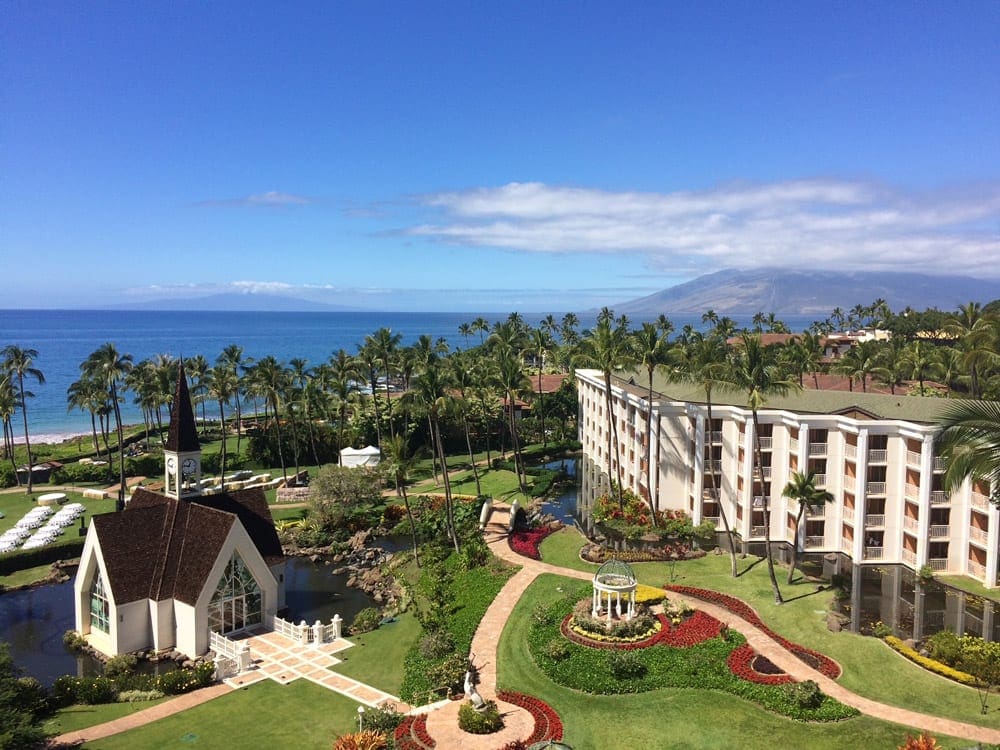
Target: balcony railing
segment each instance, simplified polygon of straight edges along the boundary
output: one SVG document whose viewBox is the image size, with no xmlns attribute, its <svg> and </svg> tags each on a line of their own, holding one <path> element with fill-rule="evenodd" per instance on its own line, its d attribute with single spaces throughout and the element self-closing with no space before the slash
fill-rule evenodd
<svg viewBox="0 0 1000 750">
<path fill-rule="evenodd" d="M 989 498 L 981 493 L 975 491 L 971 493 L 971 503 L 974 508 L 985 511 L 989 509 Z"/>
<path fill-rule="evenodd" d="M 868 449 L 868 463 L 886 463 L 888 451 L 884 449 Z"/>
<path fill-rule="evenodd" d="M 948 537 L 950 530 L 950 525 L 931 525 L 929 528 L 929 538 L 943 538 Z"/>
<path fill-rule="evenodd" d="M 763 436 L 759 438 L 760 448 L 763 450 L 771 450 L 772 446 L 772 437 L 768 436 Z"/>
<path fill-rule="evenodd" d="M 866 485 L 866 494 L 871 495 L 882 495 L 886 494 L 886 482 L 868 482 Z"/>
<path fill-rule="evenodd" d="M 883 559 L 883 547 L 879 546 L 866 546 L 864 549 L 864 560 L 879 560 Z"/>
<path fill-rule="evenodd" d="M 969 567 L 969 571 L 971 574 L 980 578 L 985 578 L 986 570 L 985 566 L 979 563 L 969 559 L 968 565 Z"/>
<path fill-rule="evenodd" d="M 855 445 L 847 444 L 845 447 L 845 457 L 852 460 L 856 458 L 857 450 L 857 446 Z"/>
<path fill-rule="evenodd" d="M 703 522 L 710 522 L 714 524 L 717 528 L 721 528 L 721 518 L 718 516 L 703 516 L 702 518 Z"/>
<path fill-rule="evenodd" d="M 764 466 L 759 468 L 761 478 L 766 480 L 771 478 L 772 474 L 772 466 Z"/>
<path fill-rule="evenodd" d="M 768 498 L 761 496 L 754 496 L 753 499 L 752 504 L 754 508 L 764 508 L 765 502 Z"/>
<path fill-rule="evenodd" d="M 719 473 L 722 471 L 722 459 L 705 459 L 705 465 L 704 469 L 706 472 Z"/>
<path fill-rule="evenodd" d="M 970 527 L 969 534 L 970 532 L 970 540 L 982 546 L 986 545 L 988 541 L 988 531 L 974 527 Z"/>
<path fill-rule="evenodd" d="M 751 526 L 750 533 L 751 537 L 763 537 L 765 534 L 765 526 Z"/>
<path fill-rule="evenodd" d="M 827 454 L 828 447 L 826 442 L 809 442 L 809 456 L 823 456 Z"/>
<path fill-rule="evenodd" d="M 933 471 L 945 471 L 946 463 L 944 459 L 940 457 L 935 457 L 933 460 Z"/>
<path fill-rule="evenodd" d="M 939 571 L 943 571 L 947 569 L 948 565 L 948 558 L 929 558 L 928 563 L 932 570 Z"/>
<path fill-rule="evenodd" d="M 843 511 L 843 519 L 847 521 L 853 521 L 854 517 L 854 508 L 850 506 L 844 506 Z"/>
<path fill-rule="evenodd" d="M 950 499 L 948 494 L 944 491 L 932 491 L 930 494 L 930 503 L 933 505 L 948 504 Z"/>
<path fill-rule="evenodd" d="M 910 531 L 917 531 L 919 523 L 917 519 L 912 517 L 904 516 L 903 523 L 904 529 Z"/>
<path fill-rule="evenodd" d="M 826 486 L 827 482 L 827 474 L 823 473 L 824 474 L 814 474 L 814 481 L 816 488 L 822 488 Z"/>
<path fill-rule="evenodd" d="M 852 540 L 845 536 L 843 536 L 841 542 L 843 548 L 850 550 L 853 546 L 853 540 Z"/>
<path fill-rule="evenodd" d="M 916 502 L 919 502 L 919 488 L 915 485 L 909 483 L 905 485 L 904 495 L 906 499 Z"/>
<path fill-rule="evenodd" d="M 824 536 L 808 536 L 805 538 L 804 547 L 806 549 L 819 548 L 824 546 Z"/>
<path fill-rule="evenodd" d="M 920 452 L 908 450 L 906 456 L 907 464 L 913 466 L 919 467 L 921 463 L 921 454 Z"/>
<path fill-rule="evenodd" d="M 916 552 L 903 548 L 902 553 L 902 559 L 904 563 L 911 565 L 916 565 Z"/>
<path fill-rule="evenodd" d="M 806 511 L 806 515 L 809 517 L 816 518 L 825 517 L 826 515 L 827 503 L 814 506 L 807 506 Z"/>
<path fill-rule="evenodd" d="M 799 447 L 799 440 L 796 438 L 790 438 L 789 445 L 789 453 L 794 454 L 798 453 Z"/>
<path fill-rule="evenodd" d="M 885 527 L 885 514 L 866 514 L 865 519 L 865 527 Z"/>
</svg>

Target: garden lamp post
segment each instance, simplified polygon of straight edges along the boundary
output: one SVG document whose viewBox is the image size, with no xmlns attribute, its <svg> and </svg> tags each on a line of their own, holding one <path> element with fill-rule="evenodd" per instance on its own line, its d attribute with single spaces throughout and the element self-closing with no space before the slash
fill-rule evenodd
<svg viewBox="0 0 1000 750">
<path fill-rule="evenodd" d="M 357 710 L 358 716 L 358 720 L 359 732 L 363 731 L 363 719 L 365 711 L 364 706 L 359 706 Z"/>
</svg>

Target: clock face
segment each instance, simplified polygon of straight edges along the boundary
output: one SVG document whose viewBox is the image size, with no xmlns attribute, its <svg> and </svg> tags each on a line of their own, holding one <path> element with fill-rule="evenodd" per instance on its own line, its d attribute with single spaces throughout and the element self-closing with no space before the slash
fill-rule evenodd
<svg viewBox="0 0 1000 750">
<path fill-rule="evenodd" d="M 167 459 L 166 465 L 169 471 L 173 471 L 176 467 L 176 460 L 172 457 Z"/>
<path fill-rule="evenodd" d="M 185 459 L 182 465 L 182 473 L 186 475 L 191 475 L 195 473 L 196 463 L 194 459 Z"/>
</svg>

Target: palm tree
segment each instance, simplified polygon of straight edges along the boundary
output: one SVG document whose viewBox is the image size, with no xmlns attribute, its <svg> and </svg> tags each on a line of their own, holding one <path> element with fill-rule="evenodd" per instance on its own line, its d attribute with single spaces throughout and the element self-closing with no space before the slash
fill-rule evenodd
<svg viewBox="0 0 1000 750">
<path fill-rule="evenodd" d="M 390 382 L 392 370 L 399 345 L 402 340 L 402 334 L 393 334 L 390 328 L 382 327 L 377 330 L 370 336 L 366 337 L 366 343 L 371 345 L 381 362 L 385 380 L 386 413 L 390 429 L 390 435 L 396 435 L 392 417 L 392 403 L 390 397 Z M 375 387 L 373 383 L 373 396 Z"/>
<path fill-rule="evenodd" d="M 467 353 L 459 352 L 449 358 L 450 376 L 459 393 L 455 403 L 461 415 L 469 457 L 476 485 L 477 496 L 482 495 L 479 473 L 472 447 L 468 414 L 469 394 L 476 386 L 474 362 Z"/>
<path fill-rule="evenodd" d="M 837 371 L 849 377 L 850 381 L 850 389 L 853 390 L 853 383 L 856 378 L 861 383 L 863 392 L 867 392 L 867 379 L 878 367 L 878 358 L 879 346 L 874 340 L 860 342 L 851 348 L 840 360 L 836 366 Z"/>
<path fill-rule="evenodd" d="M 100 457 L 100 446 L 97 435 L 96 416 L 105 401 L 105 394 L 102 386 L 96 382 L 94 378 L 84 376 L 79 380 L 72 383 L 67 390 L 67 396 L 68 410 L 77 409 L 88 412 L 90 416 L 92 428 L 92 441 L 95 453 Z"/>
<path fill-rule="evenodd" d="M 598 368 L 604 376 L 607 426 L 607 466 L 610 473 L 613 452 L 617 472 L 615 486 L 619 507 L 623 508 L 624 502 L 623 497 L 619 438 L 612 397 L 611 378 L 612 373 L 620 371 L 635 364 L 634 352 L 628 330 L 628 322 L 626 317 L 622 316 L 615 321 L 611 310 L 605 306 L 600 313 L 594 328 L 585 332 L 580 342 L 578 358 L 580 362 Z"/>
<path fill-rule="evenodd" d="M 713 428 L 712 394 L 715 387 L 730 385 L 726 340 L 717 329 L 705 334 L 693 331 L 684 345 L 674 347 L 671 351 L 671 379 L 690 382 L 699 386 L 704 390 L 706 400 L 708 445 L 711 446 L 711 435 Z M 707 473 L 710 485 L 710 497 L 719 509 L 719 513 L 728 542 L 731 560 L 731 573 L 734 578 L 738 576 L 735 535 L 731 527 L 716 484 L 714 466 Z M 709 458 L 715 460 L 711 453 Z"/>
<path fill-rule="evenodd" d="M 411 532 L 412 543 L 415 565 L 420 567 L 416 526 L 411 507 L 409 503 L 406 488 L 409 472 L 413 467 L 414 459 L 409 450 L 407 439 L 401 433 L 391 437 L 386 446 L 386 455 L 389 461 L 388 468 L 389 473 L 393 478 L 397 493 L 402 497 Z"/>
<path fill-rule="evenodd" d="M 207 420 L 206 415 L 205 399 L 206 395 L 205 379 L 209 369 L 209 363 L 203 355 L 201 354 L 185 359 L 185 372 L 188 373 L 192 381 L 191 392 L 195 397 L 195 404 L 201 404 L 202 418 L 202 431 L 204 431 L 204 425 Z"/>
<path fill-rule="evenodd" d="M 815 509 L 833 501 L 833 495 L 829 492 L 816 486 L 814 472 L 810 471 L 807 473 L 793 472 L 791 479 L 782 491 L 783 496 L 792 500 L 797 501 L 799 505 L 798 512 L 793 523 L 793 535 L 790 566 L 788 574 L 787 583 L 792 584 L 798 556 L 798 530 L 806 509 Z"/>
<path fill-rule="evenodd" d="M 952 400 L 937 421 L 937 425 L 940 429 L 937 440 L 937 452 L 945 461 L 944 484 L 950 490 L 956 490 L 966 478 L 985 483 L 991 488 L 991 502 L 1000 506 L 1000 403 L 993 401 L 969 400 Z"/>
<path fill-rule="evenodd" d="M 347 410 L 349 404 L 358 391 L 357 382 L 359 375 L 356 361 L 342 348 L 331 356 L 329 363 L 329 374 L 328 385 L 336 401 L 338 408 L 338 451 L 342 450 L 345 446 L 343 437 L 347 419 Z"/>
<path fill-rule="evenodd" d="M 544 395 L 542 391 L 542 378 L 545 362 L 545 356 L 552 350 L 553 342 L 546 330 L 541 328 L 530 329 L 528 348 L 534 355 L 538 365 L 537 388 L 537 403 L 539 414 L 540 424 L 543 441 L 543 449 L 547 447 L 547 436 L 545 428 Z"/>
<path fill-rule="evenodd" d="M 656 368 L 667 364 L 670 348 L 669 336 L 673 329 L 672 324 L 662 315 L 663 320 L 655 324 L 647 322 L 643 323 L 641 328 L 633 333 L 633 345 L 637 363 L 647 370 L 648 386 L 645 435 L 643 440 L 646 468 L 646 478 L 647 498 L 653 511 L 652 517 L 655 523 L 658 499 L 653 497 L 652 434 L 653 392 L 653 378 Z"/>
<path fill-rule="evenodd" d="M 242 421 L 241 403 L 243 392 L 243 376 L 248 366 L 253 360 L 243 358 L 244 348 L 236 344 L 227 345 L 216 360 L 216 364 L 226 366 L 236 378 L 236 390 L 234 396 L 234 402 L 236 423 L 237 443 L 236 449 L 238 455 L 241 449 Z"/>
<path fill-rule="evenodd" d="M 531 390 L 530 380 L 523 373 L 520 360 L 512 354 L 507 354 L 499 359 L 495 373 L 498 379 L 497 381 L 505 395 L 509 430 L 510 430 L 512 452 L 521 493 L 527 493 L 527 477 L 524 459 L 520 449 L 520 442 L 518 436 L 515 404 L 518 396 Z"/>
<path fill-rule="evenodd" d="M 205 381 L 208 395 L 217 402 L 219 409 L 222 441 L 221 450 L 220 484 L 224 486 L 226 472 L 228 435 L 226 422 L 225 407 L 238 393 L 238 379 L 234 371 L 226 363 L 220 363 L 208 371 Z"/>
<path fill-rule="evenodd" d="M 916 340 L 908 347 L 903 356 L 903 360 L 909 372 L 909 378 L 918 380 L 921 396 L 924 392 L 924 384 L 926 379 L 936 377 L 939 371 L 939 366 L 937 350 L 933 346 L 921 340 Z"/>
<path fill-rule="evenodd" d="M 0 372 L 0 421 L 2 421 L 4 441 L 4 457 L 9 458 L 15 477 L 18 482 L 14 452 L 14 435 L 11 421 L 16 410 L 17 402 L 17 397 L 10 374 Z"/>
<path fill-rule="evenodd" d="M 890 386 L 890 391 L 894 396 L 896 387 L 902 385 L 906 378 L 908 372 L 904 360 L 906 341 L 901 337 L 893 337 L 888 343 L 880 348 L 876 360 L 877 366 L 872 369 L 872 374 L 884 384 Z"/>
<path fill-rule="evenodd" d="M 754 482 L 760 481 L 763 505 L 765 543 L 768 571 L 774 594 L 776 604 L 783 604 L 783 599 L 775 576 L 770 536 L 770 517 L 769 496 L 763 474 L 763 453 L 760 434 L 759 410 L 769 396 L 785 394 L 798 386 L 795 381 L 787 378 L 778 366 L 775 347 L 762 346 L 759 336 L 744 332 L 742 336 L 741 346 L 735 357 L 733 372 L 735 385 L 746 392 L 748 405 L 752 413 L 755 461 Z"/>
<path fill-rule="evenodd" d="M 37 349 L 23 348 L 16 345 L 7 345 L 0 352 L 3 359 L 1 368 L 10 375 L 12 380 L 16 378 L 17 382 L 18 404 L 22 410 L 25 444 L 27 455 L 27 494 L 32 494 L 33 489 L 32 470 L 33 463 L 29 435 L 26 399 L 34 395 L 30 392 L 25 390 L 24 385 L 25 376 L 35 379 L 40 385 L 45 383 L 45 377 L 41 370 L 33 366 L 38 354 Z"/>
<path fill-rule="evenodd" d="M 123 433 L 120 406 L 119 387 L 124 387 L 124 381 L 132 366 L 133 358 L 131 354 L 120 354 L 113 343 L 109 342 L 96 349 L 81 366 L 83 372 L 97 379 L 106 389 L 114 411 L 119 455 L 119 486 L 117 510 L 124 510 L 126 489 Z"/>
<path fill-rule="evenodd" d="M 981 398 L 980 375 L 983 369 L 997 362 L 998 358 L 995 333 L 998 322 L 997 316 L 984 312 L 981 305 L 975 302 L 971 302 L 966 305 L 960 306 L 957 312 L 951 315 L 943 327 L 944 332 L 955 338 L 959 350 L 962 354 L 962 364 L 968 371 L 970 396 L 974 399 Z"/>
<path fill-rule="evenodd" d="M 360 369 L 364 371 L 367 376 L 371 393 L 375 419 L 376 437 L 380 449 L 382 440 L 381 427 L 381 416 L 379 408 L 377 389 L 379 354 L 368 336 L 364 345 L 360 346 L 356 358 Z"/>
<path fill-rule="evenodd" d="M 284 456 L 280 414 L 280 406 L 284 401 L 287 388 L 287 373 L 283 364 L 270 355 L 260 359 L 253 368 L 253 383 L 256 390 L 265 402 L 265 411 L 270 406 L 275 425 L 278 451 L 283 477 L 287 482 L 287 469 Z"/>
</svg>

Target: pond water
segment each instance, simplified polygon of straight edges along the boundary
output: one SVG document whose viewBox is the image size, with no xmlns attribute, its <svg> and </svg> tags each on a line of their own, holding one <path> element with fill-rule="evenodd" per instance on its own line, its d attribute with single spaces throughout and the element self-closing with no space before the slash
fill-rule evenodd
<svg viewBox="0 0 1000 750">
<path fill-rule="evenodd" d="M 8 642 L 14 663 L 46 685 L 51 685 L 59 675 L 89 676 L 101 673 L 101 663 L 89 656 L 73 654 L 62 643 L 64 632 L 74 628 L 73 583 L 70 581 L 0 594 L 0 641 Z M 313 623 L 317 618 L 327 622 L 337 613 L 349 624 L 360 609 L 374 605 L 365 593 L 346 587 L 346 575 L 332 575 L 333 565 L 312 562 L 306 558 L 288 558 L 286 569 L 286 600 L 289 610 L 288 619 Z M 151 671 L 173 668 L 172 663 L 165 662 L 145 667 Z"/>
</svg>

